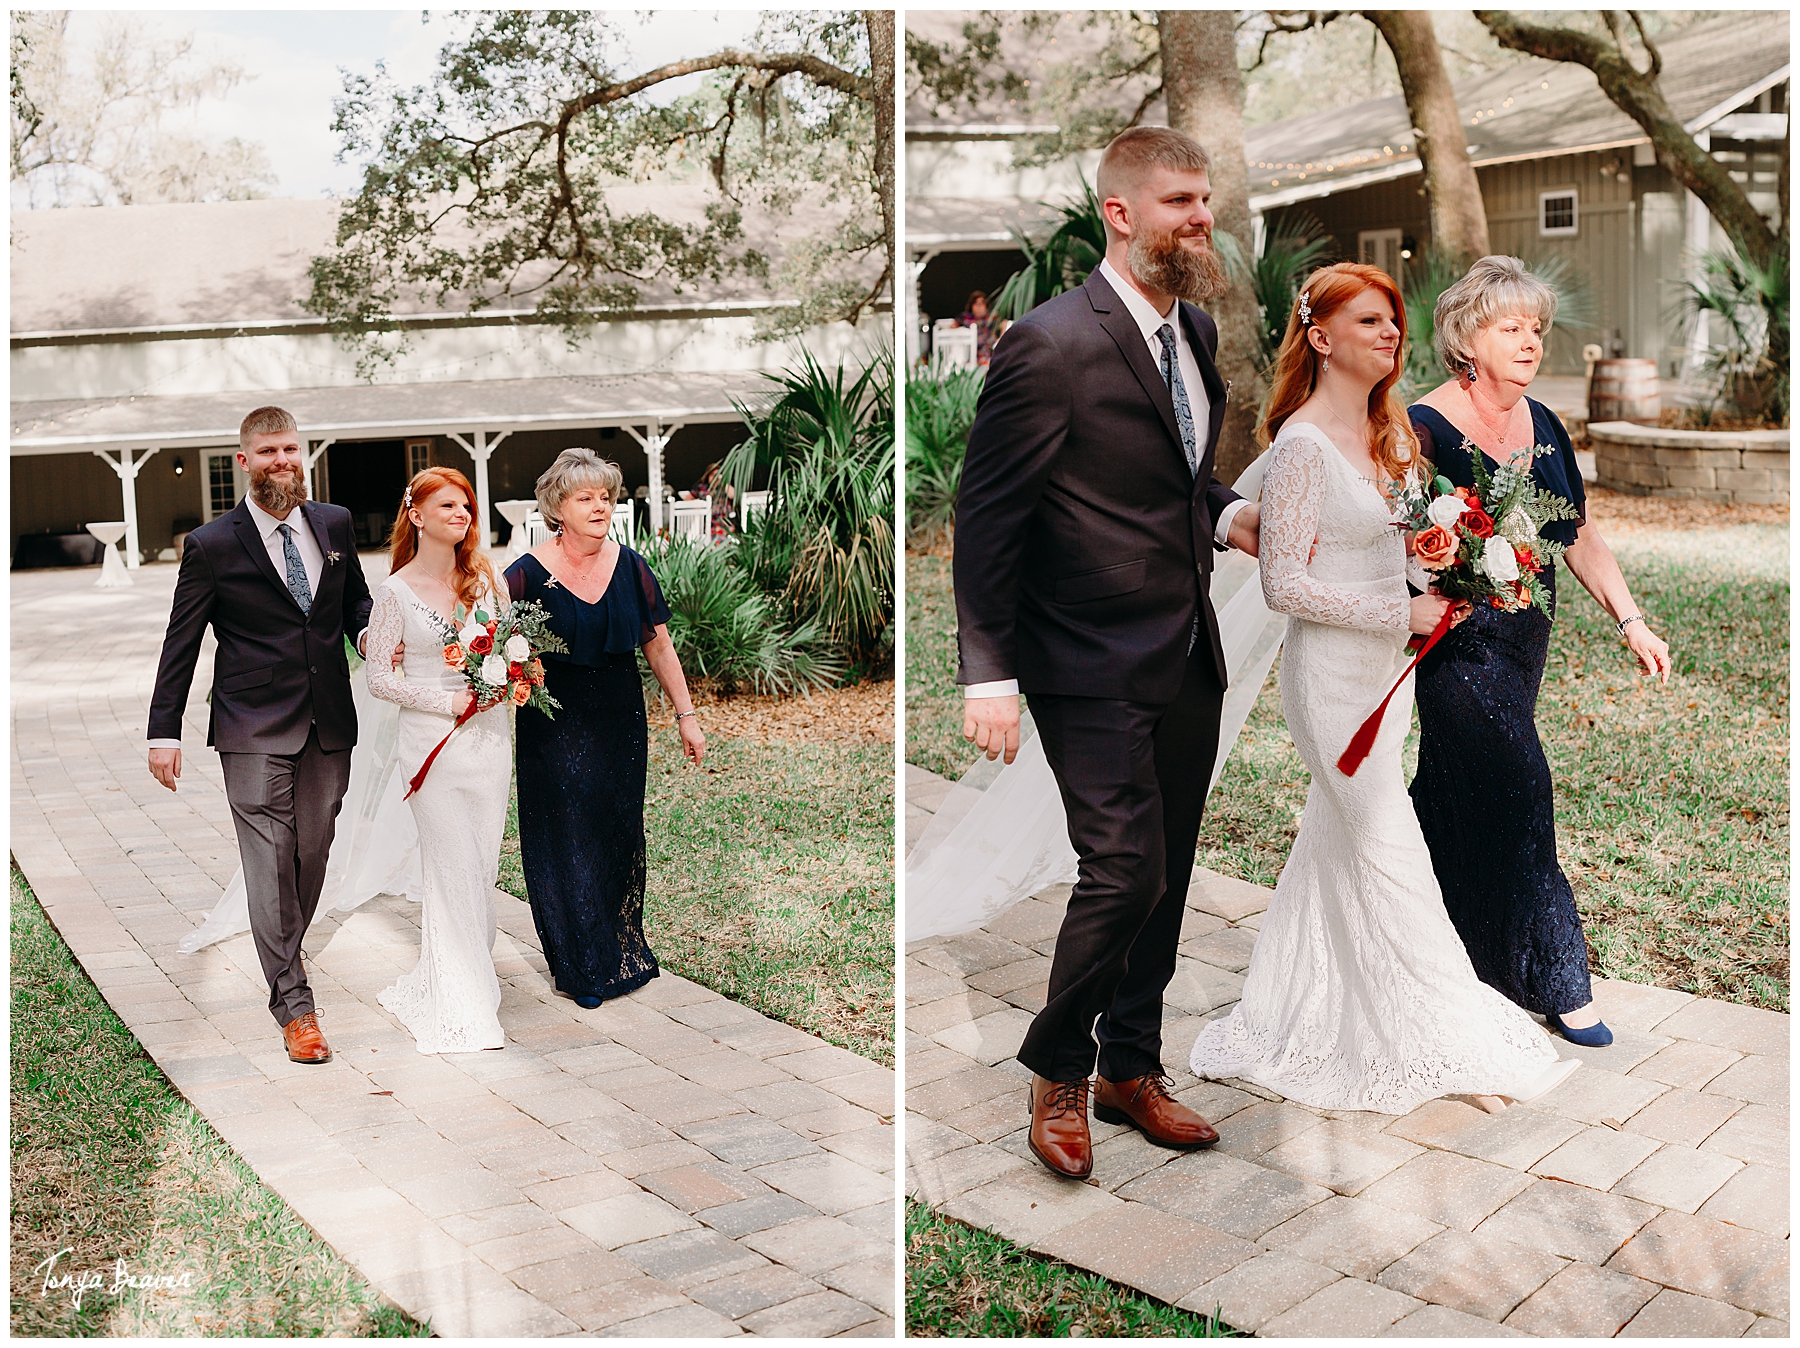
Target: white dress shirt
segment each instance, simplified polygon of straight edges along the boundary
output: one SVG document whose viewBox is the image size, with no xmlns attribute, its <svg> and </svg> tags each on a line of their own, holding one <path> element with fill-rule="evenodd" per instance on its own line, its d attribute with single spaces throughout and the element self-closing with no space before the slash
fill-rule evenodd
<svg viewBox="0 0 1800 1348">
<path fill-rule="evenodd" d="M 1197 360 L 1177 311 L 1179 302 L 1172 300 L 1168 314 L 1159 313 L 1142 294 L 1111 265 L 1110 260 L 1103 260 L 1098 269 L 1108 284 L 1120 297 L 1141 331 L 1158 371 L 1162 369 L 1163 345 L 1158 333 L 1165 324 L 1172 325 L 1176 342 L 1177 372 L 1185 387 L 1195 434 L 1197 438 L 1196 453 L 1204 453 L 1203 438 L 1210 413 L 1210 403 Z M 1019 690 L 1017 678 L 965 685 L 965 698 L 1016 695 Z M 1215 525 L 1215 541 L 1226 545 L 1232 520 L 1247 501 L 1236 501 L 1226 506 Z"/>
<path fill-rule="evenodd" d="M 306 576 L 310 593 L 316 598 L 325 563 L 324 557 L 311 526 L 303 516 L 307 508 L 304 504 L 291 511 L 285 521 L 278 519 L 264 510 L 251 498 L 245 496 L 244 501 L 278 575 L 285 585 L 287 574 L 285 542 L 279 530 L 280 524 L 288 524 Z M 151 739 L 146 746 L 150 748 L 181 748 L 180 739 Z M 362 648 L 362 633 L 358 633 L 354 642 L 360 654 Z"/>
</svg>

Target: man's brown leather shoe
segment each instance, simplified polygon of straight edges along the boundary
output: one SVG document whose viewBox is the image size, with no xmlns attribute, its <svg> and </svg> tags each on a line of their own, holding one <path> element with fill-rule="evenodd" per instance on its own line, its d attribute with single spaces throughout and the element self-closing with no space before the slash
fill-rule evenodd
<svg viewBox="0 0 1800 1348">
<path fill-rule="evenodd" d="M 1086 1179 L 1092 1172 L 1092 1149 L 1087 1114 L 1089 1082 L 1085 1077 L 1075 1081 L 1058 1083 L 1033 1074 L 1030 1090 L 1031 1119 L 1027 1142 L 1033 1153 L 1054 1172 L 1067 1178 Z"/>
<path fill-rule="evenodd" d="M 1128 1124 L 1136 1128 L 1153 1144 L 1174 1149 L 1208 1148 L 1218 1141 L 1218 1134 L 1204 1118 L 1173 1099 L 1169 1092 L 1170 1078 L 1164 1073 L 1158 1072 L 1115 1084 L 1098 1077 L 1094 1097 L 1094 1115 L 1102 1121 L 1114 1124 Z"/>
<path fill-rule="evenodd" d="M 320 1029 L 314 1012 L 306 1012 L 287 1023 L 283 1028 L 284 1040 L 291 1061 L 307 1064 L 321 1064 L 331 1061 L 332 1054 Z"/>
</svg>

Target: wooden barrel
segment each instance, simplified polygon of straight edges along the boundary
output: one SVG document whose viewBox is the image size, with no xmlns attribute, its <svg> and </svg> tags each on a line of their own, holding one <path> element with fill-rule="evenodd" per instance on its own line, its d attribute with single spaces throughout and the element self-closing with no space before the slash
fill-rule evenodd
<svg viewBox="0 0 1800 1348">
<path fill-rule="evenodd" d="M 1610 358 L 1598 360 L 1594 364 L 1588 391 L 1588 424 L 1610 421 L 1623 421 L 1652 426 L 1659 424 L 1661 410 L 1659 378 L 1656 361 L 1647 359 Z"/>
</svg>

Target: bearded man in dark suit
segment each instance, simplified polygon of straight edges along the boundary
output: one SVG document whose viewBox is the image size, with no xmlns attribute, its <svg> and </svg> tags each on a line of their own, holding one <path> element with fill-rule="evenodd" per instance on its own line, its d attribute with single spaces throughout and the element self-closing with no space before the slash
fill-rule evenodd
<svg viewBox="0 0 1800 1348">
<path fill-rule="evenodd" d="M 1047 999 L 1017 1055 L 1032 1070 L 1030 1148 L 1055 1173 L 1081 1179 L 1093 1168 L 1086 1103 L 1092 1073 L 1096 1116 L 1137 1127 L 1154 1144 L 1180 1148 L 1211 1146 L 1218 1136 L 1204 1119 L 1172 1098 L 1161 1058 L 1162 996 L 1172 976 L 1228 672 L 1208 591 L 1215 548 L 1257 552 L 1258 510 L 1213 478 L 1213 457 L 1229 391 L 1214 365 L 1217 325 L 1196 305 L 1227 286 L 1212 245 L 1207 154 L 1193 139 L 1165 127 L 1134 127 L 1105 150 L 1096 178 L 1109 248 L 1084 285 L 1048 301 L 1015 323 L 996 346 L 969 441 L 957 507 L 955 577 L 966 735 L 990 757 L 1017 753 L 1020 691 L 1027 695 L 1065 806 L 1080 871 L 1055 948 Z"/>
<path fill-rule="evenodd" d="M 210 624 L 217 638 L 208 742 L 218 751 L 240 846 L 253 937 L 290 1060 L 312 1064 L 330 1061 L 302 961 L 301 946 L 319 900 L 357 732 L 344 640 L 354 632 L 360 649 L 373 602 L 358 560 L 350 513 L 340 506 L 307 502 L 303 442 L 292 414 L 274 406 L 252 410 L 242 423 L 237 461 L 249 478 L 248 494 L 234 509 L 187 535 L 151 706 L 148 731 L 150 771 L 172 791 L 181 772 L 181 724 L 204 632 Z"/>
</svg>

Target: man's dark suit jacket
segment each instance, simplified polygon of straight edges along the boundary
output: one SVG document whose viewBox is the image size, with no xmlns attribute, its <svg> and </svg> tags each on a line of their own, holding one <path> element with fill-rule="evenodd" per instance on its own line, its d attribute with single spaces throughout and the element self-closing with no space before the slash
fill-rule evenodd
<svg viewBox="0 0 1800 1348">
<path fill-rule="evenodd" d="M 312 529 L 325 560 L 310 613 L 303 613 L 272 561 L 245 502 L 187 536 L 150 710 L 148 739 L 180 739 L 182 717 L 204 632 L 210 622 L 217 637 L 208 743 L 223 753 L 299 754 L 316 723 L 321 747 L 330 752 L 354 746 L 357 728 L 343 636 L 366 628 L 373 603 L 357 557 L 350 513 L 340 506 L 309 502 L 298 509 Z"/>
<path fill-rule="evenodd" d="M 1217 327 L 1206 313 L 1185 301 L 1178 306 L 1211 405 L 1197 477 L 1188 470 L 1169 389 L 1126 303 L 1095 270 L 1084 285 L 1042 304 L 1012 326 L 996 346 L 969 439 L 956 511 L 954 578 L 958 613 L 961 685 L 1017 677 L 1022 691 L 1168 704 L 1181 687 L 1196 605 L 1203 615 L 1200 642 L 1209 643 L 1222 685 L 1227 682 L 1224 656 L 1208 595 L 1217 515 L 1238 496 L 1212 477 L 1214 453 L 1226 406 L 1226 386 L 1214 367 Z"/>
</svg>

